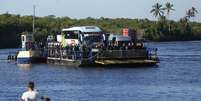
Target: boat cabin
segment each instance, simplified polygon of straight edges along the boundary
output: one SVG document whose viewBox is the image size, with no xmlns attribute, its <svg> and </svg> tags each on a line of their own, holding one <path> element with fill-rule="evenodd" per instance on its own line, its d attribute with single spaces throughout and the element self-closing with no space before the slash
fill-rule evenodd
<svg viewBox="0 0 201 101">
<path fill-rule="evenodd" d="M 33 34 L 27 33 L 23 33 L 21 36 L 21 46 L 22 50 L 27 50 L 32 49 L 34 44 L 33 45 L 34 39 Z"/>
</svg>

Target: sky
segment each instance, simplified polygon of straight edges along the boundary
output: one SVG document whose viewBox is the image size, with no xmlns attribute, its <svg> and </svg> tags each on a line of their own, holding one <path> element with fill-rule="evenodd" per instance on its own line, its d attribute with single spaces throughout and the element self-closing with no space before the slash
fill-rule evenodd
<svg viewBox="0 0 201 101">
<path fill-rule="evenodd" d="M 166 2 L 170 2 L 174 4 L 174 7 L 175 11 L 171 13 L 169 18 L 176 21 L 182 17 L 184 17 L 186 13 L 186 10 L 191 8 L 192 6 L 196 8 L 197 9 L 199 13 L 194 19 L 194 21 L 198 21 L 201 22 L 201 0 L 0 0 L 0 14 L 6 13 L 7 12 L 13 14 L 28 15 L 32 15 L 33 13 L 33 5 L 37 6 L 36 7 L 36 16 L 43 16 L 54 15 L 58 17 L 62 17 L 67 16 L 73 18 L 79 19 L 89 17 L 98 18 L 102 17 L 111 18 L 133 18 L 131 19 L 141 18 L 139 19 L 147 18 L 151 20 L 156 20 L 152 14 L 150 14 L 150 10 L 151 10 L 153 5 L 158 2 L 159 3 L 163 5 L 165 5 Z"/>
</svg>

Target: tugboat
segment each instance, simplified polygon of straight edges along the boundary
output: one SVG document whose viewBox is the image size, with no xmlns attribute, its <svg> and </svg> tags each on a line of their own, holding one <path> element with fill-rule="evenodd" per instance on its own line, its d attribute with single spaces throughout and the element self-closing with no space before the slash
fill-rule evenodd
<svg viewBox="0 0 201 101">
<path fill-rule="evenodd" d="M 45 49 L 42 49 L 45 47 L 40 47 L 39 45 L 34 42 L 33 34 L 25 33 L 27 34 L 22 34 L 21 37 L 21 46 L 22 46 L 20 51 L 17 52 L 17 64 L 24 64 L 37 63 L 46 62 L 46 58 L 47 56 L 45 54 Z"/>
<path fill-rule="evenodd" d="M 46 56 L 47 58 L 46 54 L 45 47 L 42 47 L 42 45 L 37 43 L 34 41 L 35 25 L 35 6 L 33 6 L 33 32 L 31 33 L 26 33 L 26 32 L 21 35 L 21 50 L 17 52 L 16 56 L 17 58 L 17 64 L 24 64 L 37 63 L 46 62 Z"/>
<path fill-rule="evenodd" d="M 62 33 L 59 35 L 57 35 L 56 41 L 51 41 L 47 42 L 48 52 L 47 61 L 48 63 L 64 65 L 73 66 L 107 66 L 112 66 L 116 65 L 120 66 L 133 66 L 137 65 L 139 66 L 152 65 L 156 65 L 159 61 L 157 54 L 157 50 L 158 49 L 145 47 L 142 41 L 136 39 L 136 37 L 132 37 L 135 35 L 124 35 L 125 33 L 123 35 L 109 34 L 106 33 L 100 28 L 96 26 L 78 26 L 74 27 L 62 29 Z"/>
</svg>

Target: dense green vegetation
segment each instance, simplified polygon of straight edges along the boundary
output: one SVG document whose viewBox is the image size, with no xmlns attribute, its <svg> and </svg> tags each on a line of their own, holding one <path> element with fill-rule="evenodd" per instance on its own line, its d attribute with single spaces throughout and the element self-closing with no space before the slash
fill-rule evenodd
<svg viewBox="0 0 201 101">
<path fill-rule="evenodd" d="M 123 28 L 127 27 L 130 28 L 144 31 L 144 38 L 154 41 L 176 41 L 197 40 L 201 40 L 201 23 L 194 22 L 193 16 L 194 18 L 198 12 L 197 11 L 194 7 L 188 10 L 186 16 L 182 18 L 178 21 L 169 20 L 169 17 L 170 11 L 174 11 L 173 6 L 172 4 L 168 3 L 163 7 L 158 3 L 153 6 L 153 9 L 149 12 L 151 13 L 159 20 L 157 21 L 151 21 L 147 19 L 138 19 L 118 18 L 114 19 L 101 17 L 97 19 L 88 17 L 89 18 L 83 19 L 72 19 L 68 17 L 57 17 L 53 15 L 51 15 L 43 17 L 36 17 L 35 20 L 35 39 L 38 41 L 44 40 L 48 34 L 49 35 L 59 34 L 62 28 L 65 28 L 73 26 L 90 25 L 95 25 L 100 27 L 107 32 L 116 33 L 121 33 Z M 5 13 L 0 15 L 0 48 L 11 48 L 18 47 L 20 44 L 20 33 L 25 32 L 32 32 L 32 21 L 33 17 L 31 16 L 23 16 Z"/>
</svg>

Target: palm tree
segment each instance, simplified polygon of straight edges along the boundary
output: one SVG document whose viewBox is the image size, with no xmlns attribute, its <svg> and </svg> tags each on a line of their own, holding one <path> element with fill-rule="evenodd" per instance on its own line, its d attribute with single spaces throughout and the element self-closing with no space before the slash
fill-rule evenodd
<svg viewBox="0 0 201 101">
<path fill-rule="evenodd" d="M 193 15 L 191 9 L 190 9 L 188 10 L 187 10 L 186 14 L 186 18 L 191 19 L 189 18 L 193 17 Z"/>
<path fill-rule="evenodd" d="M 163 11 L 162 5 L 158 3 L 157 3 L 151 7 L 153 8 L 150 12 L 151 14 L 152 12 L 154 17 L 158 17 L 159 15 L 159 17 L 163 16 L 164 12 Z"/>
<path fill-rule="evenodd" d="M 195 7 L 190 8 L 192 9 L 187 10 L 186 15 L 186 17 L 190 19 L 191 17 L 195 17 L 196 15 L 197 13 L 198 15 L 198 12 Z"/>
<path fill-rule="evenodd" d="M 195 18 L 196 14 L 198 14 L 198 12 L 195 7 L 193 7 L 191 8 L 191 12 L 192 12 L 192 17 Z M 193 20 L 194 20 L 194 19 Z"/>
<path fill-rule="evenodd" d="M 176 9 L 173 9 L 173 7 L 174 5 L 169 2 L 168 1 L 165 5 L 165 8 L 162 8 L 167 11 L 167 14 L 169 17 L 170 11 L 174 11 Z"/>
<path fill-rule="evenodd" d="M 179 22 L 184 28 L 182 29 L 184 29 L 188 26 L 189 20 L 187 17 L 183 17 L 185 18 L 181 18 Z"/>
<path fill-rule="evenodd" d="M 152 10 L 149 12 L 152 13 L 155 18 L 158 17 L 158 22 L 155 22 L 156 24 L 157 25 L 160 19 L 162 19 L 163 16 L 164 18 L 164 14 L 163 10 L 165 9 L 163 9 L 161 4 L 157 3 L 156 4 L 152 6 Z M 155 30 L 158 32 L 160 32 L 160 30 L 156 27 L 155 26 Z"/>
<path fill-rule="evenodd" d="M 198 14 L 198 12 L 195 7 L 192 7 L 191 9 L 193 17 L 195 17 L 196 14 Z"/>
<path fill-rule="evenodd" d="M 174 11 L 176 9 L 173 9 L 173 7 L 174 5 L 169 2 L 168 1 L 165 5 L 165 7 L 163 9 L 167 11 L 167 15 L 169 19 L 169 17 L 170 11 Z M 168 30 L 170 33 L 171 28 L 170 30 L 170 22 L 168 20 Z"/>
</svg>

